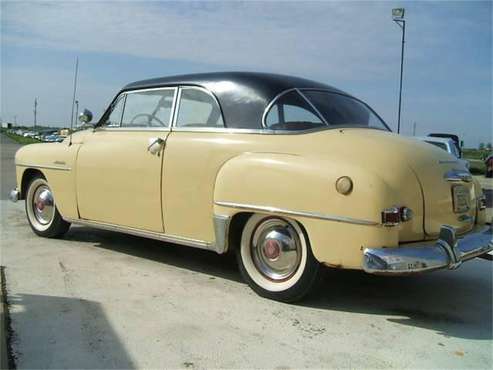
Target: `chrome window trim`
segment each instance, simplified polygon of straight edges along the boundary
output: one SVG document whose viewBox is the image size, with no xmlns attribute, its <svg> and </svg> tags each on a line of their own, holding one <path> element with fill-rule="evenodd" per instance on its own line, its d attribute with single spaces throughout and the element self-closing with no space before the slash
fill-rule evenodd
<svg viewBox="0 0 493 370">
<path fill-rule="evenodd" d="M 180 106 L 181 104 L 181 100 L 182 88 L 180 87 L 178 87 L 177 96 L 175 104 L 175 108 L 173 114 L 173 118 L 171 126 L 171 131 L 175 131 L 176 123 Z"/>
<path fill-rule="evenodd" d="M 324 123 L 328 126 L 329 126 L 329 124 L 325 118 L 321 113 L 309 99 L 304 95 L 300 89 L 295 89 L 296 91 L 314 110 L 322 121 Z"/>
<path fill-rule="evenodd" d="M 43 165 L 39 165 L 23 163 L 17 163 L 14 165 L 21 167 L 31 168 L 46 169 L 54 170 L 67 171 L 71 171 L 71 167 L 65 166 L 57 166 Z"/>
<path fill-rule="evenodd" d="M 373 221 L 353 218 L 344 216 L 330 215 L 315 212 L 297 211 L 290 210 L 284 209 L 268 206 L 260 206 L 249 204 L 245 204 L 232 202 L 218 201 L 213 202 L 219 206 L 256 211 L 259 211 L 274 214 L 283 214 L 293 216 L 297 216 L 324 220 L 338 222 L 370 226 L 375 226 L 382 224 L 379 222 Z"/>
<path fill-rule="evenodd" d="M 246 134 L 269 135 L 295 135 L 311 133 L 318 132 L 323 130 L 334 129 L 334 127 L 318 127 L 310 129 L 302 130 L 284 130 L 258 129 L 236 128 L 232 128 L 196 127 L 198 128 L 188 127 L 183 128 L 175 127 L 171 130 L 174 132 L 190 132 L 213 133 L 227 133 Z"/>
<path fill-rule="evenodd" d="M 216 96 L 212 92 L 205 88 L 201 86 L 191 85 L 182 85 L 178 87 L 178 91 L 179 89 L 178 96 L 176 102 L 176 107 L 174 113 L 173 121 L 171 127 L 174 129 L 171 131 L 175 131 L 175 128 L 180 129 L 184 129 L 176 126 L 180 108 L 181 104 L 181 98 L 183 89 L 195 89 L 200 90 L 211 96 L 219 109 L 221 117 L 223 123 L 223 127 L 211 127 L 211 129 L 227 129 L 227 124 L 225 121 L 224 116 L 221 105 L 220 105 L 218 100 Z M 198 129 L 203 127 L 197 127 Z M 189 127 L 192 128 L 194 127 Z"/>
<path fill-rule="evenodd" d="M 148 127 L 150 128 L 134 127 L 105 127 L 107 128 L 100 127 L 96 127 L 93 132 L 106 131 L 127 132 L 146 132 L 150 131 L 165 132 L 169 132 L 171 128 Z"/>
<path fill-rule="evenodd" d="M 124 96 L 125 101 L 124 105 L 120 119 L 120 126 L 112 126 L 110 127 L 102 125 L 95 127 L 94 131 L 123 131 L 121 132 L 130 131 L 153 131 L 170 132 L 172 124 L 174 119 L 175 107 L 177 100 L 177 95 L 178 87 L 159 87 L 157 88 L 150 88 L 140 89 L 125 91 L 121 92 L 114 100 L 115 104 L 120 98 L 120 96 Z M 173 101 L 170 114 L 170 118 L 168 126 L 164 127 L 127 127 L 121 126 L 126 104 L 126 98 L 128 94 L 150 91 L 156 91 L 158 90 L 174 90 Z"/>
<path fill-rule="evenodd" d="M 262 127 L 264 128 L 268 128 L 265 122 L 266 117 L 268 113 L 276 101 L 281 97 L 286 94 L 297 90 L 296 88 L 291 88 L 286 90 L 285 90 L 278 94 L 272 99 L 264 110 L 262 117 Z"/>
</svg>

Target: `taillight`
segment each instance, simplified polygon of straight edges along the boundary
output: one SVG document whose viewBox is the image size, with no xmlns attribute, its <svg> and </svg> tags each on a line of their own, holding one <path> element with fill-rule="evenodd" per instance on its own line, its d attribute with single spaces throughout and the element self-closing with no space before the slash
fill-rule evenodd
<svg viewBox="0 0 493 370">
<path fill-rule="evenodd" d="M 413 212 L 410 208 L 406 207 L 391 207 L 383 210 L 382 213 L 382 224 L 385 226 L 396 226 L 402 222 L 410 221 L 413 217 Z"/>
<path fill-rule="evenodd" d="M 478 209 L 481 210 L 487 209 L 486 208 L 486 197 L 483 193 L 479 198 L 478 196 Z"/>
</svg>

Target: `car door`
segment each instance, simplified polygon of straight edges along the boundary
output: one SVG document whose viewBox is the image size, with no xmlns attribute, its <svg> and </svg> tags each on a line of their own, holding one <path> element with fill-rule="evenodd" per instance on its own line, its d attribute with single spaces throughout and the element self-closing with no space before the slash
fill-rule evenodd
<svg viewBox="0 0 493 370">
<path fill-rule="evenodd" d="M 169 133 L 176 97 L 176 88 L 161 88 L 140 90 L 123 93 L 116 99 L 103 118 L 101 125 L 85 138 L 77 157 L 77 170 L 76 181 L 78 206 L 80 217 L 84 219 L 156 232 L 164 232 L 161 204 L 161 191 L 163 156 L 164 145 Z"/>
<path fill-rule="evenodd" d="M 235 154 L 241 145 L 241 140 L 237 141 L 225 129 L 220 107 L 214 96 L 209 91 L 200 87 L 184 86 L 180 89 L 174 122 L 174 126 L 166 144 L 164 163 L 163 192 L 163 216 L 167 234 L 184 238 L 209 242 L 214 241 L 214 235 L 212 213 L 214 184 L 218 169 L 227 159 Z"/>
</svg>

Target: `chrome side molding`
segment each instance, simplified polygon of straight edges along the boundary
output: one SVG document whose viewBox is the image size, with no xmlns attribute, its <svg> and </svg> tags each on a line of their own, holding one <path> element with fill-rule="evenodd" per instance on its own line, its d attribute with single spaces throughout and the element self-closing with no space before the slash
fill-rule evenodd
<svg viewBox="0 0 493 370">
<path fill-rule="evenodd" d="M 22 163 L 16 163 L 16 166 L 23 167 L 33 168 L 42 169 L 58 170 L 63 171 L 71 171 L 71 167 L 65 166 L 55 165 L 57 166 L 47 165 L 41 165 Z"/>
<path fill-rule="evenodd" d="M 282 214 L 290 216 L 297 216 L 309 218 L 312 218 L 330 221 L 346 223 L 371 226 L 380 225 L 380 222 L 373 221 L 353 218 L 344 216 L 340 216 L 323 214 L 314 212 L 296 211 L 284 209 L 268 206 L 260 206 L 249 204 L 245 204 L 230 202 L 218 201 L 213 202 L 219 206 L 248 210 L 253 211 L 259 211 L 267 213 L 278 214 Z"/>
</svg>

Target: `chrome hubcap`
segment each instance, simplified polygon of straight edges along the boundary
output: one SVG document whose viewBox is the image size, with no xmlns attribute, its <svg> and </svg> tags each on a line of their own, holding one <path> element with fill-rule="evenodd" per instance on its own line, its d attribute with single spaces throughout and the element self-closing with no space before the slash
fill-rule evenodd
<svg viewBox="0 0 493 370">
<path fill-rule="evenodd" d="M 255 266 L 259 272 L 270 280 L 281 281 L 288 279 L 295 273 L 300 264 L 301 256 L 301 244 L 296 231 L 289 223 L 283 220 L 275 218 L 269 218 L 260 223 L 257 227 L 253 235 L 251 244 L 252 258 Z"/>
<path fill-rule="evenodd" d="M 45 185 L 40 185 L 35 191 L 32 200 L 32 207 L 34 216 L 39 223 L 43 225 L 47 225 L 53 220 L 55 208 L 54 205 L 53 196 L 49 187 Z"/>
</svg>

